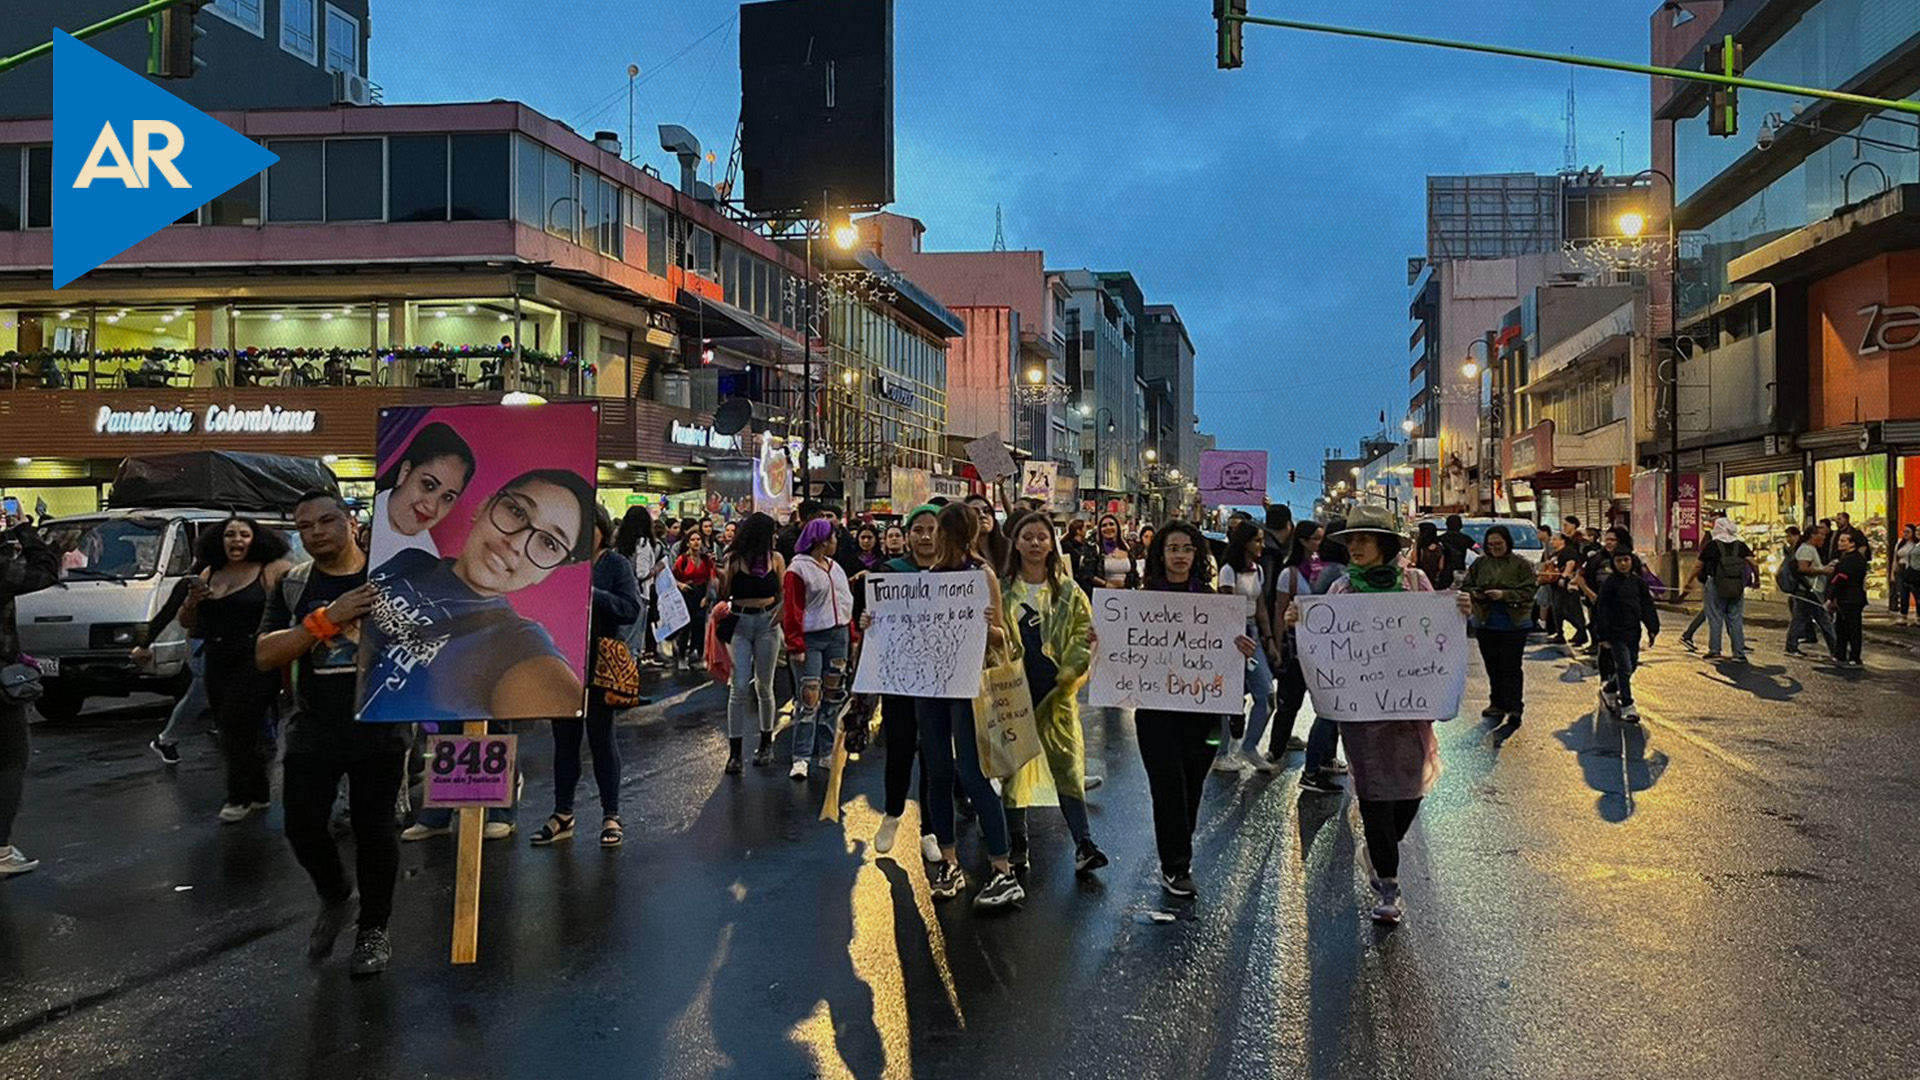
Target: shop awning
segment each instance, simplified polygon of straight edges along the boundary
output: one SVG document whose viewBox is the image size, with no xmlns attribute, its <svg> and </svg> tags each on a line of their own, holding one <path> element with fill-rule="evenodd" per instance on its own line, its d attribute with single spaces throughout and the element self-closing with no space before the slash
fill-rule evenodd
<svg viewBox="0 0 1920 1080">
<path fill-rule="evenodd" d="M 781 328 L 739 307 L 683 289 L 679 297 L 680 305 L 688 312 L 680 317 L 683 330 L 729 351 L 769 365 L 801 362 L 803 355 L 800 343 Z"/>
</svg>

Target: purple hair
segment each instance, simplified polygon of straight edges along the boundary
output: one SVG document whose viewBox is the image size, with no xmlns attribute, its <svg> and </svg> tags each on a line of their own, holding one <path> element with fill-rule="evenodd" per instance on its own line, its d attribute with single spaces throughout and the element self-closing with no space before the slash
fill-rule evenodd
<svg viewBox="0 0 1920 1080">
<path fill-rule="evenodd" d="M 833 523 L 824 518 L 815 518 L 803 527 L 795 545 L 795 551 L 802 554 L 810 554 L 836 534 Z"/>
</svg>

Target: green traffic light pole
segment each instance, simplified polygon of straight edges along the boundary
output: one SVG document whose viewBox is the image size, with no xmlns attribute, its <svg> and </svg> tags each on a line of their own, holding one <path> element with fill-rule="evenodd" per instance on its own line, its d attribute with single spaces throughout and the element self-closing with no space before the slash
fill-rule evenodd
<svg viewBox="0 0 1920 1080">
<path fill-rule="evenodd" d="M 1237 64 L 1237 51 L 1228 50 L 1239 24 L 1260 25 L 1311 33 L 1318 33 L 1497 55 L 1712 84 L 1734 88 L 1819 98 L 1875 109 L 1889 109 L 1920 116 L 1920 101 L 1890 100 L 1838 91 L 1753 79 L 1720 71 L 1687 70 L 1618 60 L 1552 53 L 1516 47 L 1466 42 L 1377 30 L 1354 28 L 1254 16 L 1232 10 L 1232 2 L 1215 9 L 1223 61 L 1231 55 Z"/>
<path fill-rule="evenodd" d="M 153 0 L 136 8 L 110 17 L 97 23 L 70 33 L 73 38 L 82 40 L 114 28 L 150 17 L 173 7 L 185 5 L 197 6 L 205 0 Z M 10 57 L 0 58 L 0 74 L 52 51 L 52 41 L 47 41 Z"/>
</svg>

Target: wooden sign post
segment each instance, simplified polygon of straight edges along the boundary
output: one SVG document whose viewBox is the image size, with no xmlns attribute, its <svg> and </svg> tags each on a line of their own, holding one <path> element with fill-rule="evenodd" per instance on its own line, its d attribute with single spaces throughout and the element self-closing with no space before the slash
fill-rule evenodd
<svg viewBox="0 0 1920 1080">
<path fill-rule="evenodd" d="M 476 806 L 462 808 L 458 814 L 457 857 L 451 959 L 454 964 L 469 964 L 477 962 L 482 846 L 486 809 Z M 485 721 L 468 721 L 463 728 L 463 734 L 469 737 L 483 737 L 488 733 Z"/>
</svg>

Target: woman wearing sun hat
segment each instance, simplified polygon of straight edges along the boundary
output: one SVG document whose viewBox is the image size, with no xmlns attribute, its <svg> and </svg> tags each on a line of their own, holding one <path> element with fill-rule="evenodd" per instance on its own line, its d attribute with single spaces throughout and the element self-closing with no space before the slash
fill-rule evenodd
<svg viewBox="0 0 1920 1080">
<path fill-rule="evenodd" d="M 1451 717 L 1436 717 L 1428 720 L 1349 721 L 1338 724 L 1363 824 L 1365 842 L 1361 850 L 1376 901 L 1371 917 L 1384 925 L 1397 925 L 1405 911 L 1398 880 L 1399 846 L 1438 775 L 1440 766 L 1433 722 Z M 1383 509 L 1361 505 L 1352 511 L 1345 528 L 1331 537 L 1346 547 L 1351 558 L 1345 575 L 1330 583 L 1327 594 L 1433 592 L 1435 587 L 1421 570 L 1396 564 L 1406 542 Z M 1470 602 L 1463 594 L 1458 602 L 1463 615 L 1470 612 Z M 1298 621 L 1298 607 L 1289 610 L 1288 624 Z"/>
</svg>

